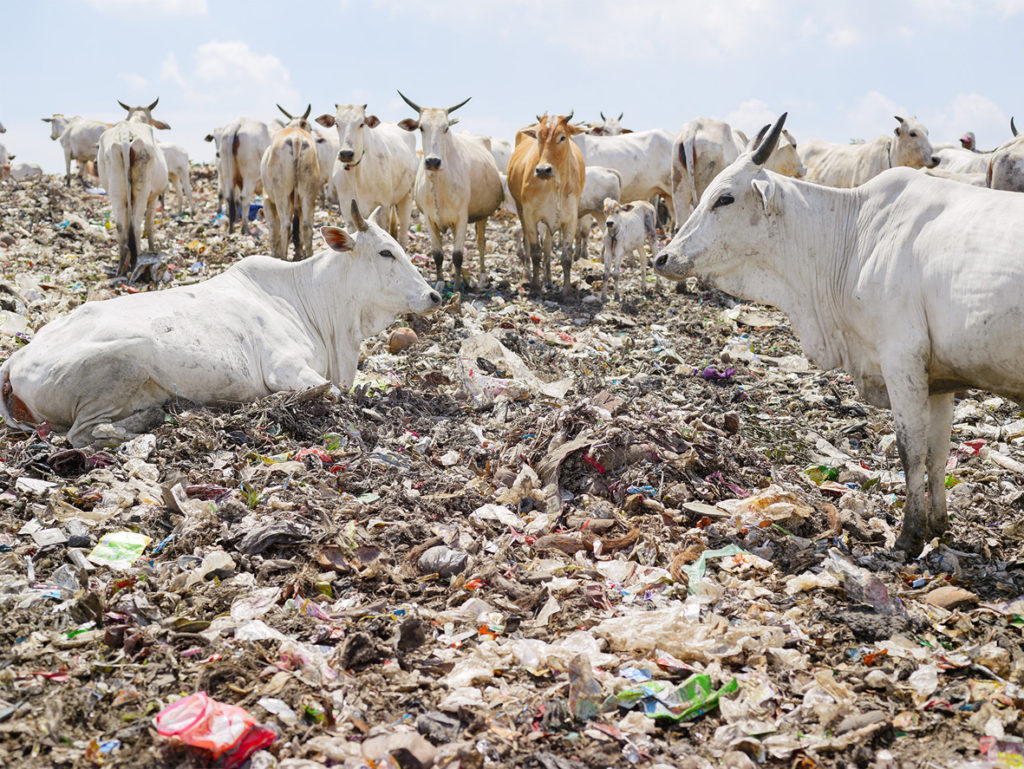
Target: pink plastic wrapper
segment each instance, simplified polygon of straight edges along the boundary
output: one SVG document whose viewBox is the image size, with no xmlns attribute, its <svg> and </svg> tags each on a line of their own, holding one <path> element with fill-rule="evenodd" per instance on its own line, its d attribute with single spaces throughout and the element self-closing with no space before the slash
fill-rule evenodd
<svg viewBox="0 0 1024 769">
<path fill-rule="evenodd" d="M 241 707 L 217 701 L 211 698 L 203 691 L 182 698 L 163 709 L 155 718 L 157 731 L 163 736 L 176 737 L 188 745 L 209 751 L 214 759 L 224 756 L 224 767 L 228 769 L 239 765 L 255 751 L 272 743 L 277 737 L 271 729 L 258 725 L 255 718 Z"/>
</svg>

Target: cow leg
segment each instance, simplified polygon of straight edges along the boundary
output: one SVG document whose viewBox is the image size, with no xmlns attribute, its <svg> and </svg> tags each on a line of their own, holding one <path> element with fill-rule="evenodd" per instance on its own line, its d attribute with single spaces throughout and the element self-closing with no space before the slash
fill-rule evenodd
<svg viewBox="0 0 1024 769">
<path fill-rule="evenodd" d="M 255 191 L 255 185 L 253 181 L 244 179 L 239 198 L 236 202 L 240 209 L 239 213 L 241 225 L 241 230 L 242 234 L 249 234 L 249 210 Z"/>
<path fill-rule="evenodd" d="M 71 166 L 72 158 L 69 150 L 65 150 L 66 174 L 66 186 L 71 187 Z M 82 164 L 79 162 L 79 170 L 81 175 Z M 82 180 L 84 186 L 84 177 Z"/>
<path fill-rule="evenodd" d="M 196 209 L 190 177 L 186 177 L 184 180 L 184 187 L 188 198 L 191 214 L 194 218 L 196 213 Z"/>
<path fill-rule="evenodd" d="M 395 206 L 398 230 L 395 236 L 404 251 L 408 247 L 409 235 L 409 227 L 411 219 L 412 204 L 413 200 L 411 191 L 406 197 L 399 201 Z"/>
<path fill-rule="evenodd" d="M 903 350 L 902 354 L 905 362 L 882 366 L 882 372 L 891 405 L 899 452 L 905 475 L 906 493 L 902 530 L 896 544 L 897 549 L 905 551 L 910 556 L 916 556 L 922 549 L 929 529 L 926 505 L 925 484 L 926 461 L 928 453 L 929 423 L 930 410 L 926 379 L 923 372 L 907 371 L 906 358 L 913 358 L 913 353 Z"/>
<path fill-rule="evenodd" d="M 487 275 L 485 263 L 486 249 L 486 219 L 475 222 L 476 232 L 476 237 L 479 265 L 479 274 L 478 287 L 481 288 L 487 284 Z"/>
<path fill-rule="evenodd" d="M 431 245 L 431 252 L 434 260 L 436 271 L 436 280 L 440 283 L 444 283 L 443 270 L 442 232 L 439 225 L 428 217 L 424 217 L 426 223 L 428 235 Z"/>
<path fill-rule="evenodd" d="M 313 237 L 313 225 L 316 199 L 315 193 L 312 195 L 305 195 L 301 201 L 301 207 L 302 213 L 300 219 L 300 224 L 302 232 L 301 241 L 303 245 L 303 254 L 302 258 L 307 258 L 311 256 L 313 251 L 312 247 Z"/>
<path fill-rule="evenodd" d="M 545 284 L 550 285 L 552 281 L 551 272 L 551 263 L 553 247 L 553 234 L 550 228 L 546 226 L 546 228 L 541 238 L 543 246 L 543 254 L 544 280 Z"/>
<path fill-rule="evenodd" d="M 658 252 L 656 234 L 648 231 L 647 240 L 648 246 L 650 250 L 650 258 L 653 259 Z M 654 287 L 656 292 L 660 293 L 661 285 L 657 273 L 652 268 L 652 273 L 654 277 Z M 648 257 L 641 248 L 642 262 L 645 270 Z M 646 279 L 644 278 L 645 291 L 646 289 Z"/>
<path fill-rule="evenodd" d="M 945 491 L 945 475 L 949 454 L 950 437 L 954 407 L 954 394 L 931 395 L 928 400 L 929 411 L 927 468 L 928 474 L 928 505 L 927 538 L 939 536 L 945 532 L 948 524 Z"/>
<path fill-rule="evenodd" d="M 283 258 L 281 254 L 281 245 L 279 237 L 278 211 L 276 205 L 269 197 L 264 197 L 264 211 L 269 233 L 270 247 L 271 255 L 275 258 Z"/>
<path fill-rule="evenodd" d="M 457 294 L 462 291 L 462 271 L 464 248 L 468 225 L 468 223 L 464 218 L 456 223 L 453 233 L 453 266 L 455 275 L 454 280 L 454 290 Z"/>
<path fill-rule="evenodd" d="M 602 286 L 601 299 L 602 303 L 606 300 L 607 290 L 611 275 L 612 257 L 613 259 L 611 244 L 607 235 L 603 240 L 604 280 Z"/>
<path fill-rule="evenodd" d="M 145 229 L 148 241 L 150 251 L 155 254 L 157 251 L 155 244 L 155 228 L 154 224 L 156 204 L 159 196 L 155 191 L 148 199 L 145 212 Z"/>
<path fill-rule="evenodd" d="M 528 233 L 524 231 L 524 235 L 527 267 L 529 274 L 530 290 L 531 294 L 538 294 L 541 290 L 541 246 L 539 240 L 539 234 L 535 229 L 532 233 L 535 238 L 531 240 Z"/>
<path fill-rule="evenodd" d="M 264 375 L 264 381 L 270 392 L 298 391 L 320 386 L 328 382 L 326 378 L 307 365 L 304 361 L 296 358 L 284 358 L 271 362 L 270 370 Z"/>
<path fill-rule="evenodd" d="M 576 234 L 576 222 L 572 222 L 570 225 L 561 227 L 560 240 L 560 252 L 563 275 L 562 297 L 564 298 L 569 296 L 572 290 L 571 281 L 571 271 L 575 247 L 574 235 Z"/>
</svg>

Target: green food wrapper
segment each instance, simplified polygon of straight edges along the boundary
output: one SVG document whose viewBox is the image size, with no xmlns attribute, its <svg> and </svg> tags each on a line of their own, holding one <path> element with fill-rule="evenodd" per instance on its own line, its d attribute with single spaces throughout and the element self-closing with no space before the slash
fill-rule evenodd
<svg viewBox="0 0 1024 769">
<path fill-rule="evenodd" d="M 131 566 L 151 541 L 150 537 L 131 531 L 119 531 L 105 534 L 88 557 L 91 562 L 119 569 L 125 569 Z"/>
</svg>

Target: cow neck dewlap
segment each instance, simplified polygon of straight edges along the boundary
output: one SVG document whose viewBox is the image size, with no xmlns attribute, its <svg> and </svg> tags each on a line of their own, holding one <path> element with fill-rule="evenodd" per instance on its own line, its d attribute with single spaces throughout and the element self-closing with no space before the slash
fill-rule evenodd
<svg viewBox="0 0 1024 769">
<path fill-rule="evenodd" d="M 844 297 L 849 296 L 848 275 L 856 239 L 859 194 L 854 190 L 837 189 L 776 177 L 775 209 L 778 225 L 771 230 L 766 249 L 761 252 L 757 273 L 765 275 L 752 298 L 777 307 L 787 314 L 807 356 L 823 369 L 845 366 L 849 362 L 848 347 L 843 331 L 847 310 Z"/>
</svg>

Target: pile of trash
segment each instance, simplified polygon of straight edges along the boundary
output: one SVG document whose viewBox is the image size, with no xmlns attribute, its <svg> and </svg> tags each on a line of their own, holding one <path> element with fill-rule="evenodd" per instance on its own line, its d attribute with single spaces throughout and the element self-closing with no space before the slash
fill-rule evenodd
<svg viewBox="0 0 1024 769">
<path fill-rule="evenodd" d="M 488 274 L 428 316 L 409 316 L 364 345 L 356 387 L 336 397 L 325 389 L 275 395 L 233 408 L 168 402 L 161 427 L 122 443 L 73 450 L 61 435 L 1 429 L 0 460 L 0 764 L 13 766 L 490 767 L 960 767 L 1020 766 L 1024 758 L 1024 419 L 1017 405 L 973 391 L 958 399 L 947 477 L 951 531 L 910 563 L 894 552 L 904 490 L 890 416 L 863 404 L 842 371 L 819 372 L 803 357 L 784 316 L 701 287 L 639 286 L 637 265 L 626 274 L 622 303 L 598 301 L 603 274 L 598 233 L 573 271 L 577 291 L 571 303 L 523 291 L 515 222 L 507 218 L 488 225 Z M 0 186 L 0 350 L 9 355 L 46 322 L 87 300 L 199 281 L 268 245 L 258 214 L 251 235 L 226 235 L 210 168 L 197 167 L 199 216 L 158 216 L 160 252 L 130 285 L 111 281 L 116 252 L 102 194 L 50 178 Z M 431 275 L 427 236 L 414 218 L 409 253 Z M 319 212 L 318 223 L 341 223 L 337 212 Z"/>
</svg>

